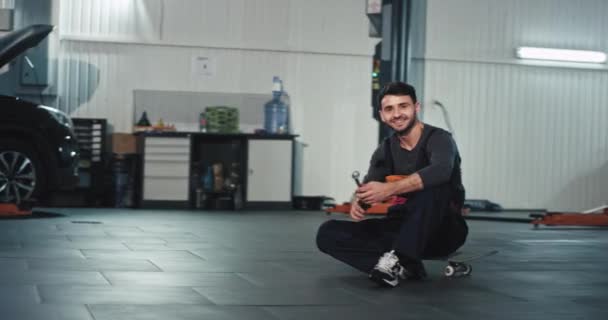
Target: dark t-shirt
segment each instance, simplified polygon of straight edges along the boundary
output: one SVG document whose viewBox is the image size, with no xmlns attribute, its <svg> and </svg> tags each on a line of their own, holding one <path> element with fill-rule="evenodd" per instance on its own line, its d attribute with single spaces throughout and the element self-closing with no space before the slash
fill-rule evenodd
<svg viewBox="0 0 608 320">
<path fill-rule="evenodd" d="M 410 151 L 401 147 L 398 137 L 394 134 L 388 137 L 390 145 L 390 152 L 392 156 L 392 165 L 395 172 L 390 172 L 390 160 L 386 161 L 385 143 L 381 143 L 372 156 L 367 174 L 364 180 L 365 182 L 374 181 L 385 182 L 385 176 L 393 174 L 398 175 L 409 175 L 418 172 L 423 182 L 425 188 L 436 186 L 449 182 L 454 168 L 455 162 L 458 152 L 457 147 L 450 133 L 440 128 L 434 127 L 428 124 L 424 124 L 422 135 L 416 146 Z M 423 148 L 426 154 L 424 166 L 421 166 L 419 155 Z M 426 147 L 421 145 L 427 140 Z"/>
</svg>

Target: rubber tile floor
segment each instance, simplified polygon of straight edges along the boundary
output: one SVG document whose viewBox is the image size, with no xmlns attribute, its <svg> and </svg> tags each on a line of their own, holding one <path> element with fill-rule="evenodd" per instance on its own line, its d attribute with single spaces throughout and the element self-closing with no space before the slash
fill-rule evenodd
<svg viewBox="0 0 608 320">
<path fill-rule="evenodd" d="M 313 211 L 262 211 L 216 212 L 160 210 L 62 209 L 37 209 L 30 219 L 0 219 L 0 312 L 2 319 L 39 319 L 52 320 L 93 319 L 102 320 L 145 319 L 459 319 L 604 319 L 608 310 L 605 301 L 608 290 L 608 253 L 608 229 L 542 227 L 536 230 L 526 223 L 471 220 L 469 242 L 461 249 L 466 253 L 500 250 L 497 255 L 474 261 L 472 275 L 464 278 L 450 279 L 443 276 L 444 263 L 439 261 L 425 262 L 430 276 L 426 281 L 406 282 L 393 289 L 381 288 L 368 280 L 367 276 L 318 252 L 314 240 L 317 227 L 328 219 L 345 219 L 342 215 L 329 215 Z"/>
</svg>

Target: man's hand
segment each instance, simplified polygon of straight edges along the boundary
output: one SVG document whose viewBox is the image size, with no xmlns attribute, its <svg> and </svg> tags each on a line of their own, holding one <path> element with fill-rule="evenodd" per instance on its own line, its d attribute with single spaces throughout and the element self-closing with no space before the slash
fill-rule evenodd
<svg viewBox="0 0 608 320">
<path fill-rule="evenodd" d="M 391 183 L 384 183 L 373 181 L 363 185 L 356 190 L 356 197 L 365 203 L 369 204 L 378 203 L 383 201 L 393 195 L 393 189 Z"/>
<path fill-rule="evenodd" d="M 355 196 L 351 203 L 350 216 L 353 220 L 359 221 L 363 219 L 364 217 L 365 210 L 359 205 L 359 201 L 361 201 Z"/>
</svg>

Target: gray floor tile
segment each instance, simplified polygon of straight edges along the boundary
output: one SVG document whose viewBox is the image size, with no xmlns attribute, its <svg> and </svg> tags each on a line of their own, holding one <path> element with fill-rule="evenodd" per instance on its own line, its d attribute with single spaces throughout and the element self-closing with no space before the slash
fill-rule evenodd
<svg viewBox="0 0 608 320">
<path fill-rule="evenodd" d="M 29 238 L 65 238 L 65 235 L 59 231 L 54 223 L 49 220 L 45 220 L 44 222 L 36 221 L 36 223 L 32 220 L 15 220 L 11 222 L 7 221 L 2 221 L 3 228 L 6 232 L 0 237 L 5 238 L 5 237 L 10 238 L 18 237 L 22 239 Z"/>
<path fill-rule="evenodd" d="M 164 320 L 168 319 L 181 320 L 199 320 L 203 319 L 218 320 L 271 320 L 275 319 L 270 313 L 258 307 L 209 306 L 189 305 L 172 305 L 152 306 L 130 305 L 91 305 L 89 307 L 96 320 L 131 320 L 135 319 L 156 320 Z"/>
<path fill-rule="evenodd" d="M 84 256 L 91 259 L 128 259 L 148 260 L 159 259 L 186 259 L 199 258 L 188 251 L 182 250 L 140 250 L 136 251 L 128 250 L 113 250 L 93 249 L 91 250 L 81 250 Z"/>
<path fill-rule="evenodd" d="M 180 287 L 178 286 L 195 287 L 226 287 L 235 288 L 253 286 L 248 281 L 233 273 L 199 273 L 189 272 L 185 273 L 165 272 L 104 272 L 104 276 L 109 280 L 112 285 L 119 286 L 124 285 L 161 286 Z"/>
<path fill-rule="evenodd" d="M 498 255 L 473 262 L 474 275 L 460 279 L 445 279 L 442 274 L 445 263 L 434 261 L 426 262 L 430 278 L 420 282 L 405 282 L 393 289 L 382 288 L 371 282 L 366 275 L 317 251 L 314 240 L 317 227 L 329 218 L 345 219 L 342 215 L 329 217 L 319 212 L 284 211 L 280 212 L 247 211 L 227 212 L 174 210 L 52 209 L 67 216 L 52 219 L 0 220 L 0 315 L 20 319 L 92 319 L 92 312 L 98 319 L 317 319 L 534 319 L 543 320 L 580 319 L 604 319 L 607 311 L 603 297 L 608 289 L 606 244 L 608 240 L 604 229 L 542 228 L 536 231 L 528 224 L 470 221 L 470 235 L 463 251 L 500 250 Z M 71 221 L 98 221 L 102 224 L 78 224 Z"/>
<path fill-rule="evenodd" d="M 200 237 L 192 233 L 186 232 L 143 232 L 147 236 L 152 236 L 157 237 L 164 240 L 168 242 L 175 241 L 205 241 L 206 239 Z"/>
<path fill-rule="evenodd" d="M 285 269 L 276 263 L 272 262 L 238 260 L 238 259 L 230 261 L 222 260 L 215 261 L 203 260 L 199 258 L 187 259 L 151 258 L 151 262 L 158 266 L 161 270 L 169 272 L 252 272 L 254 273 L 259 272 L 272 274 L 273 272 L 284 271 Z"/>
<path fill-rule="evenodd" d="M 202 249 L 211 249 L 217 251 L 225 249 L 221 244 L 205 242 L 201 241 L 199 242 L 189 241 L 191 242 L 179 241 L 170 241 L 170 240 L 165 243 L 161 244 L 137 243 L 126 244 L 128 248 L 134 251 L 145 250 L 186 250 L 190 251 Z"/>
<path fill-rule="evenodd" d="M 514 258 L 509 258 L 509 264 L 502 263 L 502 259 L 496 263 L 489 263 L 483 264 L 483 268 L 488 271 L 501 272 L 506 272 L 514 270 L 520 270 L 528 272 L 560 271 L 562 270 L 579 271 L 592 271 L 597 269 L 597 263 L 589 261 L 588 262 L 568 261 L 549 260 L 551 259 L 533 261 L 527 260 L 517 260 Z"/>
<path fill-rule="evenodd" d="M 60 225 L 62 224 L 57 225 L 57 229 L 63 234 L 74 236 L 108 236 L 112 237 L 114 233 L 127 236 L 132 235 L 140 235 L 144 232 L 136 226 L 130 226 L 110 225 L 103 223 L 98 224 L 76 223 Z"/>
<path fill-rule="evenodd" d="M 68 237 L 75 236 L 92 236 L 101 237 L 108 236 L 108 234 L 104 229 L 98 228 L 94 229 L 88 228 L 76 228 L 72 229 L 64 230 L 60 230 L 57 232 Z"/>
<path fill-rule="evenodd" d="M 220 305 L 256 305 L 260 306 L 283 305 L 357 305 L 365 302 L 365 301 L 350 293 L 342 289 L 322 289 L 310 287 L 286 288 L 282 291 L 275 288 L 258 288 L 252 287 L 239 290 L 234 290 L 230 288 L 198 287 L 193 288 L 206 297 L 214 303 Z"/>
<path fill-rule="evenodd" d="M 39 286 L 38 288 L 42 303 L 49 304 L 69 304 L 73 305 L 90 304 L 145 304 L 149 305 L 164 304 L 211 304 L 211 302 L 190 288 L 176 287 L 129 286 L 77 286 L 55 285 L 53 286 Z"/>
<path fill-rule="evenodd" d="M 150 272 L 159 271 L 161 270 L 148 260 L 126 259 L 90 259 L 80 258 L 78 259 L 70 258 L 68 259 L 27 259 L 27 265 L 28 269 L 33 270 L 62 271 L 135 271 Z"/>
<path fill-rule="evenodd" d="M 281 243 L 281 246 L 278 246 L 270 240 L 258 243 L 243 243 L 239 242 L 235 243 L 223 243 L 229 250 L 246 250 L 250 252 L 262 252 L 271 248 L 275 248 L 275 250 L 288 251 L 296 251 L 296 252 L 317 250 L 316 246 L 312 242 L 309 244 L 289 243 L 285 242 Z"/>
<path fill-rule="evenodd" d="M 55 271 L 41 270 L 31 271 L 7 271 L 0 273 L 0 285 L 27 284 L 66 284 L 89 285 L 107 285 L 108 283 L 106 279 L 98 272 L 72 271 Z"/>
<path fill-rule="evenodd" d="M 130 226 L 128 225 L 112 224 L 94 219 L 77 219 L 85 223 L 75 223 L 74 222 L 67 224 L 57 224 L 57 229 L 63 231 L 78 231 L 82 230 L 89 231 L 94 231 L 101 230 L 107 232 L 123 232 L 131 234 L 134 233 L 139 233 L 143 232 L 139 227 L 134 225 Z M 86 223 L 87 222 L 100 222 L 98 223 Z"/>
<path fill-rule="evenodd" d="M 563 270 L 556 270 L 552 271 L 548 270 L 538 271 L 503 271 L 499 275 L 503 278 L 507 279 L 515 283 L 524 283 L 528 285 L 541 285 L 550 282 L 554 285 L 589 285 L 600 282 L 608 282 L 608 276 L 604 273 L 599 273 L 587 271 L 581 271 L 571 270 L 567 272 L 563 272 Z"/>
<path fill-rule="evenodd" d="M 556 319 L 560 320 L 573 319 L 602 319 L 606 316 L 601 311 L 586 307 L 567 300 L 558 300 L 541 302 L 539 301 L 507 301 L 495 300 L 482 303 L 456 303 L 443 305 L 441 309 L 460 319 L 463 317 L 468 317 L 476 319 L 495 319 L 499 320 L 520 319 Z"/>
<path fill-rule="evenodd" d="M 80 251 L 76 249 L 48 248 L 18 248 L 20 249 L 0 250 L 0 258 L 50 258 L 54 259 L 71 258 L 82 258 L 84 257 Z"/>
<path fill-rule="evenodd" d="M 319 273 L 319 268 L 321 265 L 324 274 L 348 275 L 356 273 L 357 274 L 361 274 L 361 272 L 334 259 L 330 259 L 328 256 L 321 259 L 299 260 L 272 260 L 273 262 L 287 270 L 294 272 L 317 274 Z"/>
<path fill-rule="evenodd" d="M 11 270 L 15 271 L 19 270 L 21 271 L 25 271 L 27 267 L 26 262 L 26 260 L 22 258 L 0 258 L 0 272 L 2 271 Z"/>
<path fill-rule="evenodd" d="M 400 304 L 400 308 L 395 307 L 355 306 L 333 306 L 329 305 L 319 306 L 297 306 L 275 307 L 264 307 L 264 309 L 275 315 L 278 319 L 285 320 L 307 320 L 311 319 L 320 320 L 334 320 L 338 319 L 359 320 L 379 319 L 386 320 L 393 320 L 414 319 L 419 320 L 452 319 L 456 320 L 432 306 L 409 304 L 405 301 Z"/>
<path fill-rule="evenodd" d="M 102 249 L 121 250 L 125 250 L 129 248 L 119 241 L 113 240 L 87 241 L 78 241 L 78 242 L 67 240 L 69 239 L 64 240 L 52 239 L 54 240 L 38 241 L 32 241 L 30 240 L 22 242 L 23 248 L 51 248 L 74 249 Z"/>
<path fill-rule="evenodd" d="M 70 241 L 78 243 L 79 242 L 85 242 L 108 241 L 117 241 L 126 245 L 131 244 L 144 244 L 148 243 L 153 244 L 164 244 L 167 242 L 161 238 L 150 236 L 144 236 L 122 237 L 114 237 L 107 235 L 96 236 L 92 235 L 69 235 L 65 237 L 67 237 Z"/>
<path fill-rule="evenodd" d="M 0 308 L 0 313 L 3 319 L 35 320 L 93 320 L 93 318 L 85 306 L 70 306 L 48 305 L 40 304 L 16 305 L 7 305 L 3 304 Z"/>
<path fill-rule="evenodd" d="M 406 303 L 413 303 L 417 305 L 439 306 L 450 305 L 468 304 L 472 302 L 479 304 L 498 301 L 503 303 L 523 300 L 504 293 L 492 291 L 485 282 L 481 282 L 471 281 L 471 278 L 455 279 L 447 279 L 439 277 L 431 277 L 423 281 L 403 281 L 398 288 L 389 289 L 373 284 L 368 280 L 358 279 L 356 285 L 354 281 L 349 287 L 344 287 L 348 291 L 372 305 L 383 306 L 394 306 Z"/>
<path fill-rule="evenodd" d="M 252 261 L 278 261 L 282 262 L 287 261 L 301 261 L 305 262 L 309 261 L 318 263 L 319 259 L 326 258 L 322 254 L 317 251 L 294 251 L 272 250 L 250 250 L 240 249 L 214 248 L 206 249 L 198 248 L 190 251 L 206 260 L 227 260 L 242 259 Z"/>
<path fill-rule="evenodd" d="M 33 305 L 39 303 L 40 300 L 35 286 L 31 285 L 0 285 L 0 307 L 21 306 Z"/>
<path fill-rule="evenodd" d="M 153 237 L 161 239 L 167 241 L 193 241 L 204 240 L 192 233 L 183 231 L 150 231 L 143 228 L 139 228 L 142 229 L 141 233 L 131 233 L 115 231 L 116 232 L 108 232 L 109 235 L 116 237 L 127 238 L 131 238 L 136 236 L 141 237 Z"/>
<path fill-rule="evenodd" d="M 502 281 L 499 285 L 495 286 L 493 290 L 502 294 L 520 298 L 538 301 L 549 301 L 563 299 L 571 300 L 572 299 L 598 295 L 604 295 L 608 291 L 608 287 L 606 284 L 584 285 L 559 285 L 535 284 L 515 283 L 506 281 Z M 547 291 L 547 287 L 552 288 Z"/>
<path fill-rule="evenodd" d="M 19 249 L 23 247 L 21 243 L 17 241 L 13 242 L 8 242 L 0 243 L 0 250 L 10 250 Z"/>
<path fill-rule="evenodd" d="M 578 305 L 583 305 L 588 307 L 594 310 L 606 313 L 608 310 L 608 306 L 605 302 L 605 298 L 604 294 L 599 294 L 591 296 L 586 296 L 578 297 L 571 300 Z M 608 289 L 608 287 L 605 283 L 603 286 L 604 289 Z M 575 310 L 577 309 L 572 309 Z"/>
<path fill-rule="evenodd" d="M 149 236 L 151 235 L 145 233 L 141 230 L 138 228 L 134 228 L 131 230 L 104 230 L 107 235 L 111 237 L 118 238 L 129 238 L 136 237 Z"/>
<path fill-rule="evenodd" d="M 305 287 L 310 288 L 344 288 L 354 286 L 360 286 L 363 281 L 364 286 L 373 284 L 365 275 L 355 270 L 348 269 L 341 274 L 333 272 L 328 273 L 310 272 L 298 272 L 286 269 L 284 270 L 278 270 L 271 273 L 267 272 L 258 272 L 254 273 L 248 272 L 239 273 L 239 275 L 248 281 L 260 287 L 281 289 L 286 287 L 293 288 Z"/>
</svg>

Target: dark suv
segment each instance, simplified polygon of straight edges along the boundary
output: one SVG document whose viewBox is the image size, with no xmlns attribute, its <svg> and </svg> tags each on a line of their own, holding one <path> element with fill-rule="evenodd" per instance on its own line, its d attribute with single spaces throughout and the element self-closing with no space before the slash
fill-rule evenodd
<svg viewBox="0 0 608 320">
<path fill-rule="evenodd" d="M 37 200 L 45 200 L 52 191 L 73 187 L 76 183 L 78 178 L 78 159 L 79 153 L 72 122 L 68 115 L 56 109 L 22 100 L 16 97 L 0 95 L 0 203 L 13 203 L 20 204 Z M 12 32 L 0 37 L 0 68 L 28 49 L 37 45 L 54 29 L 50 25 L 33 25 Z"/>
</svg>

